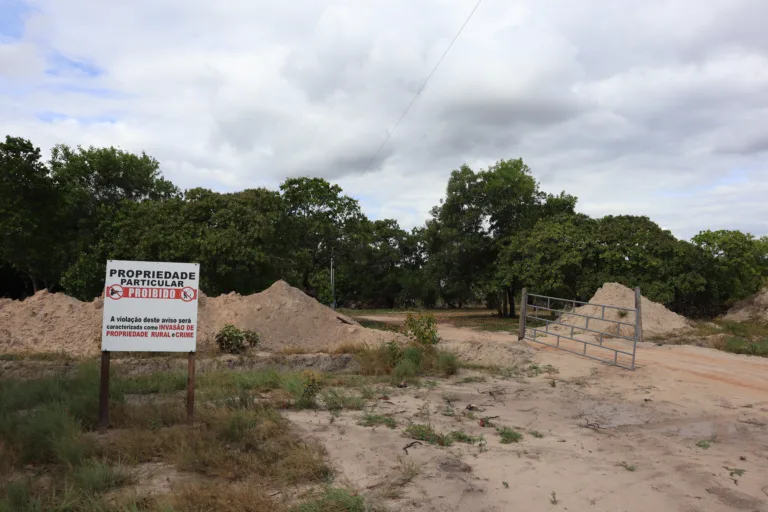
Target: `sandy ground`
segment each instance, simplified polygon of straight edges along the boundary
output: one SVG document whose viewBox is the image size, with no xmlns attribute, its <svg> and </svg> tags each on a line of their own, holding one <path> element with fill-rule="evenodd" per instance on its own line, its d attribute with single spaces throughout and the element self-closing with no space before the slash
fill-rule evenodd
<svg viewBox="0 0 768 512">
<path fill-rule="evenodd" d="M 532 359 L 541 365 L 550 364 L 561 370 L 558 375 L 518 380 L 487 379 L 484 383 L 459 384 L 462 378 L 476 373 L 463 372 L 449 382 L 441 381 L 438 387 L 390 391 L 390 403 L 379 402 L 376 411 L 394 416 L 401 425 L 395 430 L 357 426 L 361 412 L 346 412 L 332 422 L 328 412 L 290 412 L 287 417 L 326 446 L 339 479 L 366 494 L 383 500 L 392 510 L 447 511 L 569 510 L 610 511 L 768 511 L 768 359 L 730 354 L 692 346 L 655 346 L 646 342 L 638 347 L 637 371 L 632 372 L 538 345 L 532 346 Z M 485 449 L 460 443 L 444 448 L 424 444 L 402 450 L 411 441 L 403 436 L 403 429 L 410 423 L 431 423 L 439 433 L 461 429 L 472 435 L 483 434 L 487 442 Z M 447 347 L 512 345 L 517 336 L 439 325 L 439 331 Z M 475 416 L 498 416 L 494 424 L 517 428 L 525 436 L 519 444 L 501 444 L 495 431 L 461 415 L 470 402 L 486 410 Z M 390 486 L 400 475 L 398 467 L 409 460 L 420 467 L 418 476 L 403 486 Z M 453 395 L 454 416 L 446 416 L 445 396 Z M 368 316 L 375 320 L 402 321 L 397 316 Z M 504 349 L 485 349 L 489 358 Z M 710 441 L 708 450 L 697 446 L 699 441 Z M 530 434 L 534 429 L 545 436 L 539 439 Z"/>
</svg>

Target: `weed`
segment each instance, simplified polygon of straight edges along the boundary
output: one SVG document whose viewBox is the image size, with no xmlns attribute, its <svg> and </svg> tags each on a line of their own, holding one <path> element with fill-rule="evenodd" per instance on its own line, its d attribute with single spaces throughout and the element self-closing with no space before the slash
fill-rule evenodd
<svg viewBox="0 0 768 512">
<path fill-rule="evenodd" d="M 556 386 L 556 381 L 555 379 L 551 379 L 550 382 L 550 387 L 555 388 Z"/>
<path fill-rule="evenodd" d="M 705 440 L 701 440 L 696 443 L 696 444 L 699 448 L 706 449 L 710 448 L 711 443 L 710 442 L 710 441 Z"/>
<path fill-rule="evenodd" d="M 522 439 L 523 435 L 520 433 L 508 427 L 497 427 L 497 432 L 501 437 L 501 443 L 504 444 L 517 443 Z"/>
<path fill-rule="evenodd" d="M 455 411 L 453 407 L 447 404 L 446 404 L 441 412 L 441 415 L 449 417 L 454 417 L 455 415 Z"/>
<path fill-rule="evenodd" d="M 437 366 L 437 370 L 442 376 L 447 377 L 456 374 L 458 370 L 458 363 L 456 355 L 452 353 L 444 352 L 439 352 L 436 365 Z"/>
<path fill-rule="evenodd" d="M 554 505 L 557 505 L 559 502 L 557 498 L 556 493 L 555 491 L 552 491 L 550 495 L 550 503 Z"/>
<path fill-rule="evenodd" d="M 746 471 L 745 469 L 735 468 L 730 468 L 726 466 L 722 466 L 729 472 L 730 477 L 734 477 L 735 476 L 739 477 L 743 476 Z"/>
<path fill-rule="evenodd" d="M 323 402 L 327 410 L 332 411 L 338 411 L 345 409 L 359 410 L 363 408 L 365 404 L 365 401 L 362 397 L 352 396 L 338 390 L 332 389 L 324 392 L 321 396 Z"/>
<path fill-rule="evenodd" d="M 317 374 L 308 370 L 301 376 L 295 376 L 284 378 L 282 386 L 294 399 L 294 407 L 298 409 L 317 408 L 316 398 L 321 388 L 321 384 Z"/>
<path fill-rule="evenodd" d="M 470 435 L 463 431 L 459 430 L 460 431 L 454 431 L 450 433 L 451 438 L 456 441 L 469 444 L 473 444 L 477 443 L 482 440 L 482 435 L 477 437 Z"/>
<path fill-rule="evenodd" d="M 405 458 L 401 456 L 397 456 L 398 464 L 398 469 L 400 476 L 398 483 L 400 485 L 405 485 L 413 480 L 420 472 L 420 466 L 415 463 L 414 461 L 409 458 Z"/>
<path fill-rule="evenodd" d="M 502 481 L 502 486 L 503 484 L 504 488 L 509 488 L 509 486 L 508 482 L 504 481 Z"/>
<path fill-rule="evenodd" d="M 364 386 L 361 390 L 361 395 L 363 399 L 369 400 L 375 398 L 377 393 L 375 389 L 369 386 Z"/>
<path fill-rule="evenodd" d="M 392 372 L 392 379 L 394 383 L 407 382 L 412 383 L 417 379 L 418 373 L 418 368 L 414 362 L 408 359 L 404 359 L 397 364 Z"/>
<path fill-rule="evenodd" d="M 291 509 L 291 512 L 369 512 L 373 510 L 369 504 L 367 504 L 364 498 L 344 489 L 327 487 L 320 496 Z"/>
<path fill-rule="evenodd" d="M 406 428 L 405 432 L 410 438 L 441 446 L 449 446 L 453 443 L 453 439 L 452 435 L 438 434 L 431 425 L 423 424 L 411 424 Z"/>
<path fill-rule="evenodd" d="M 103 493 L 109 490 L 129 484 L 133 482 L 132 476 L 120 465 L 114 467 L 104 462 L 93 462 L 76 468 L 72 475 L 78 489 L 82 490 L 89 493 Z"/>
<path fill-rule="evenodd" d="M 384 425 L 391 429 L 397 428 L 397 423 L 395 419 L 389 416 L 369 414 L 371 413 L 365 415 L 358 421 L 358 425 L 368 427 L 372 427 L 380 425 Z"/>
<path fill-rule="evenodd" d="M 411 361 L 418 368 L 423 367 L 424 354 L 425 352 L 424 347 L 415 345 L 406 347 L 403 351 L 403 359 Z"/>
<path fill-rule="evenodd" d="M 537 431 L 534 430 L 529 432 L 534 438 L 543 438 L 544 436 L 543 434 Z"/>
<path fill-rule="evenodd" d="M 636 471 L 636 466 L 632 465 L 629 465 L 629 464 L 625 462 L 622 462 L 618 465 L 623 468 L 630 472 L 632 472 Z"/>
<path fill-rule="evenodd" d="M 628 315 L 629 312 L 625 310 L 619 310 L 617 314 L 620 319 L 625 319 Z"/>
</svg>

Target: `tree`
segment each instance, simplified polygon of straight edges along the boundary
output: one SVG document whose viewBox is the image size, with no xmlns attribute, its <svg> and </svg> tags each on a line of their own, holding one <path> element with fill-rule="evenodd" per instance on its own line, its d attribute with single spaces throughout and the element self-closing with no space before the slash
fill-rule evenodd
<svg viewBox="0 0 768 512">
<path fill-rule="evenodd" d="M 540 190 L 539 184 L 531 174 L 531 169 L 520 159 L 515 160 L 501 160 L 480 173 L 482 196 L 481 202 L 484 214 L 496 244 L 495 250 L 497 254 L 518 243 L 520 235 L 533 228 L 540 219 L 550 216 L 573 214 L 577 199 L 562 192 L 558 195 L 546 194 Z M 523 275 L 515 271 L 522 270 L 522 261 L 511 259 L 522 254 L 514 249 L 506 251 L 502 259 L 494 257 L 497 263 L 494 272 L 486 275 L 486 279 L 492 279 L 491 283 L 500 290 L 500 306 L 499 311 L 502 316 L 514 315 L 515 307 L 514 298 L 523 282 Z M 505 267 L 499 267 L 502 260 Z"/>
<path fill-rule="evenodd" d="M 520 282 L 541 294 L 582 299 L 590 296 L 595 290 L 595 267 L 598 253 L 596 240 L 593 235 L 598 222 L 584 215 L 561 214 L 557 216 L 541 218 L 532 228 L 507 239 L 509 243 L 504 246 L 499 256 L 500 281 L 505 282 Z"/>
<path fill-rule="evenodd" d="M 737 301 L 756 293 L 761 287 L 765 270 L 765 250 L 762 239 L 756 239 L 753 235 L 733 230 L 707 231 L 701 232 L 692 238 L 692 242 L 702 250 L 707 260 L 707 282 L 714 300 L 725 308 Z"/>
<path fill-rule="evenodd" d="M 355 235 L 359 231 L 364 218 L 356 200 L 342 194 L 342 189 L 337 185 L 332 185 L 322 178 L 289 178 L 280 187 L 284 207 L 279 224 L 278 230 L 282 238 L 281 252 L 284 256 L 280 266 L 280 272 L 291 282 L 300 286 L 311 295 L 318 294 L 312 283 L 313 274 L 329 268 L 331 256 L 340 262 L 349 256 Z"/>
<path fill-rule="evenodd" d="M 446 190 L 446 197 L 442 204 L 433 208 L 431 212 L 432 217 L 427 223 L 423 233 L 425 248 L 427 255 L 426 271 L 446 304 L 451 307 L 461 307 L 475 297 L 476 288 L 483 280 L 484 274 L 490 271 L 494 255 L 493 241 L 485 225 L 487 220 L 483 206 L 483 194 L 481 177 L 466 165 L 451 173 Z"/>
<path fill-rule="evenodd" d="M 27 277 L 35 292 L 40 283 L 52 287 L 56 284 L 62 265 L 58 217 L 60 199 L 48 169 L 42 161 L 39 148 L 34 147 L 31 142 L 22 138 L 6 136 L 5 142 L 0 142 L 0 261 L 5 262 L 19 273 Z"/>
</svg>

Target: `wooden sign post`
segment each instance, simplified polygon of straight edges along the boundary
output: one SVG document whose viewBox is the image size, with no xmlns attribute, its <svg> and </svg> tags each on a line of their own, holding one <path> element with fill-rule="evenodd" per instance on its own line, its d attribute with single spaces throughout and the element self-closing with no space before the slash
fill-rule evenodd
<svg viewBox="0 0 768 512">
<path fill-rule="evenodd" d="M 155 352 L 188 352 L 187 403 L 187 422 L 192 425 L 194 421 L 195 356 L 196 346 L 199 273 L 199 264 L 185 263 L 169 263 L 109 260 L 107 266 L 103 312 L 101 371 L 98 421 L 100 431 L 105 432 L 109 425 L 110 360 L 112 351 Z"/>
</svg>

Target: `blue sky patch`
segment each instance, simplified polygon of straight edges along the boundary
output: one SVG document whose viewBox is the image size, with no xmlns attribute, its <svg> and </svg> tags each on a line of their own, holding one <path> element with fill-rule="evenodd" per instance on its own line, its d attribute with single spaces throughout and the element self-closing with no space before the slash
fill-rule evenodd
<svg viewBox="0 0 768 512">
<path fill-rule="evenodd" d="M 45 73 L 52 76 L 59 76 L 75 74 L 79 73 L 84 74 L 90 77 L 97 77 L 101 75 L 103 71 L 95 65 L 82 61 L 75 60 L 68 57 L 57 51 L 53 50 L 48 54 L 48 68 Z"/>
<path fill-rule="evenodd" d="M 23 36 L 25 28 L 25 19 L 31 9 L 26 3 L 20 0 L 0 0 L 0 40 L 18 40 Z"/>
</svg>

